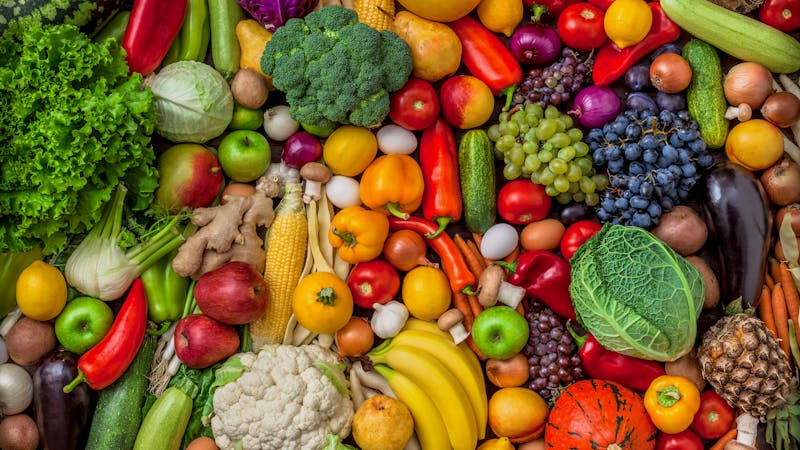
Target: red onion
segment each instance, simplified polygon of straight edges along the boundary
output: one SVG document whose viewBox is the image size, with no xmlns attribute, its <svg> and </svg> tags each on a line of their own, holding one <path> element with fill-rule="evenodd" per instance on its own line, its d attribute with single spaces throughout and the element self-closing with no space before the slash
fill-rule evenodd
<svg viewBox="0 0 800 450">
<path fill-rule="evenodd" d="M 291 135 L 285 142 L 282 155 L 282 161 L 291 167 L 298 168 L 309 162 L 317 161 L 322 155 L 322 147 L 318 139 L 309 133 L 302 131 L 298 131 Z"/>
<path fill-rule="evenodd" d="M 612 120 L 620 113 L 621 107 L 621 100 L 613 90 L 607 87 L 587 86 L 580 91 L 575 98 L 573 109 L 569 113 L 575 116 L 579 124 L 586 128 L 596 128 L 601 127 Z"/>
<path fill-rule="evenodd" d="M 562 43 L 556 31 L 550 27 L 532 23 L 528 23 L 517 28 L 511 37 L 509 43 L 509 47 L 512 53 L 523 65 L 544 66 L 549 64 L 556 60 L 560 54 Z"/>
</svg>

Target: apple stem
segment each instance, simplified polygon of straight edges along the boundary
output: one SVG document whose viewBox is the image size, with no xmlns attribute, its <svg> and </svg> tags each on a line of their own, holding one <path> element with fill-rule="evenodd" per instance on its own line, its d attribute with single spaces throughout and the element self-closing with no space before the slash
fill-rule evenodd
<svg viewBox="0 0 800 450">
<path fill-rule="evenodd" d="M 77 376 L 68 384 L 63 388 L 63 392 L 68 394 L 76 387 L 87 380 L 83 371 L 79 370 Z"/>
</svg>

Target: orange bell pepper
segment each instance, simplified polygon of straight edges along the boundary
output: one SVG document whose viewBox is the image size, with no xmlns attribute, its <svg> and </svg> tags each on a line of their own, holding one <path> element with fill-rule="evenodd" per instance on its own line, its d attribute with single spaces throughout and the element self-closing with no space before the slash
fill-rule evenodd
<svg viewBox="0 0 800 450">
<path fill-rule="evenodd" d="M 338 255 L 345 261 L 352 264 L 371 260 L 377 257 L 382 253 L 384 244 L 389 232 L 389 223 L 387 218 L 379 212 L 368 210 L 360 206 L 350 206 L 341 210 L 333 217 L 328 233 L 328 239 L 331 245 L 338 250 Z"/>
<path fill-rule="evenodd" d="M 644 405 L 655 426 L 664 433 L 677 434 L 689 428 L 700 406 L 700 392 L 694 382 L 682 376 L 662 375 L 652 381 L 644 395 Z"/>
<path fill-rule="evenodd" d="M 360 183 L 360 196 L 363 204 L 371 209 L 382 212 L 387 215 L 392 214 L 402 219 L 406 219 L 421 205 L 424 188 L 424 184 L 422 171 L 417 161 L 408 155 L 396 154 L 388 154 L 377 158 L 366 168 L 362 175 Z"/>
</svg>

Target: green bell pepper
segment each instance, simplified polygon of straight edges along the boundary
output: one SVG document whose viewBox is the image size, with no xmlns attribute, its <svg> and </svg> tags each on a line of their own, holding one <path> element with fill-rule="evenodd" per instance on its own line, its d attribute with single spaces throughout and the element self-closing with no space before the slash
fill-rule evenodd
<svg viewBox="0 0 800 450">
<path fill-rule="evenodd" d="M 42 259 L 41 249 L 35 248 L 23 253 L 14 253 L 10 252 L 0 253 L 0 318 L 4 317 L 16 307 L 16 281 L 23 270 L 36 260 Z"/>
<path fill-rule="evenodd" d="M 174 321 L 180 319 L 182 315 L 190 281 L 189 278 L 178 275 L 172 267 L 172 261 L 178 250 L 174 251 L 162 258 L 144 272 L 141 276 L 147 298 L 149 319 L 157 323 L 168 321 Z"/>
<path fill-rule="evenodd" d="M 130 18 L 131 12 L 127 10 L 119 10 L 106 24 L 93 38 L 94 41 L 100 43 L 105 42 L 105 39 L 112 38 L 121 44 Z"/>
</svg>

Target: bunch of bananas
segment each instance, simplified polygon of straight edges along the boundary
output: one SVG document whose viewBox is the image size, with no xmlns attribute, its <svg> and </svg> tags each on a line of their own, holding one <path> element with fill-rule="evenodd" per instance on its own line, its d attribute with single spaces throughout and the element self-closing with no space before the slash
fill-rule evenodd
<svg viewBox="0 0 800 450">
<path fill-rule="evenodd" d="M 423 449 L 475 450 L 477 440 L 485 438 L 488 410 L 484 378 L 480 363 L 470 348 L 464 343 L 456 345 L 449 334 L 440 330 L 436 324 L 411 318 L 402 331 L 393 338 L 387 340 L 368 354 L 375 370 L 385 378 L 399 400 L 408 407 L 414 420 L 418 439 Z"/>
</svg>

